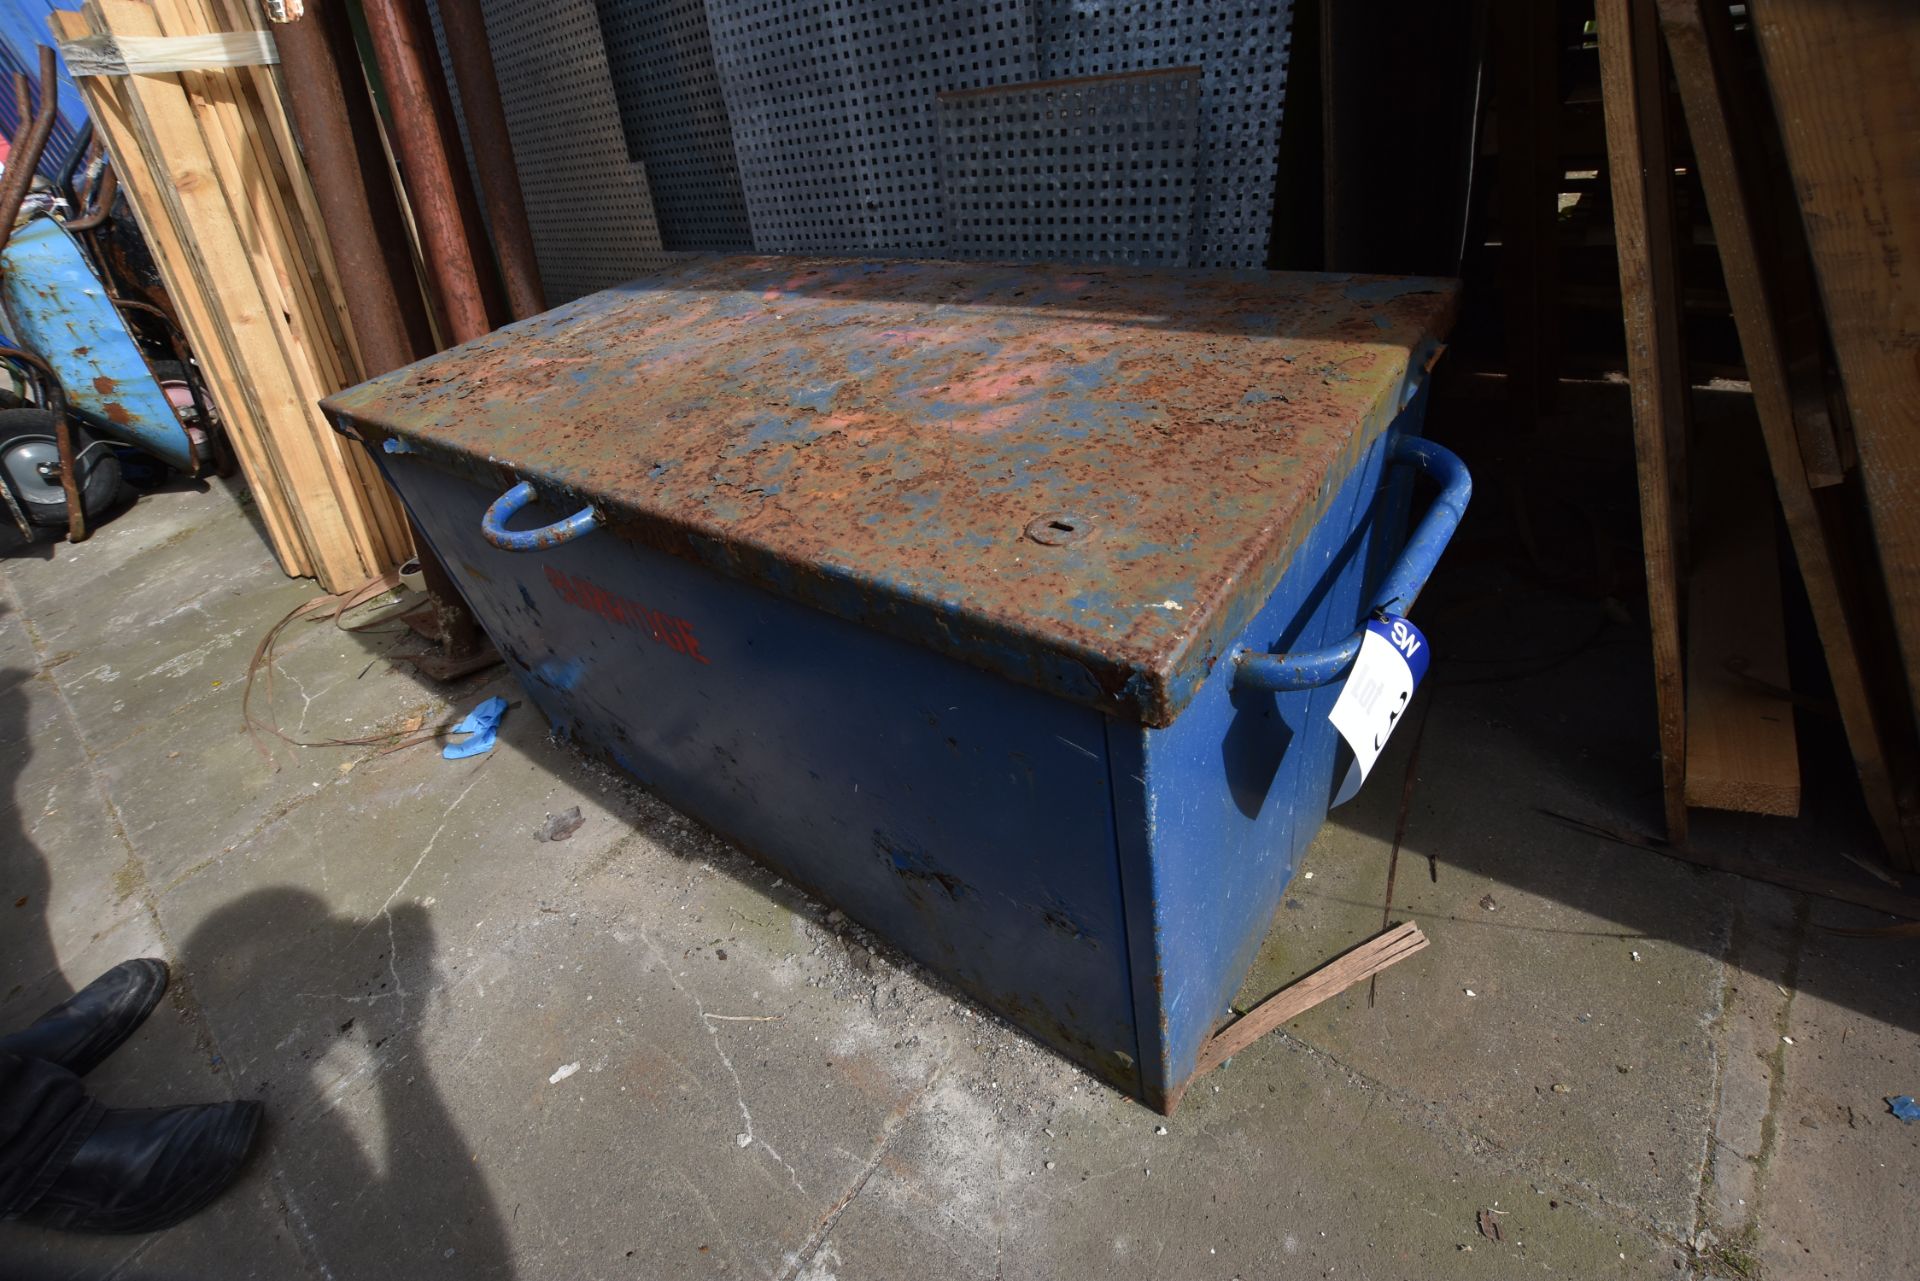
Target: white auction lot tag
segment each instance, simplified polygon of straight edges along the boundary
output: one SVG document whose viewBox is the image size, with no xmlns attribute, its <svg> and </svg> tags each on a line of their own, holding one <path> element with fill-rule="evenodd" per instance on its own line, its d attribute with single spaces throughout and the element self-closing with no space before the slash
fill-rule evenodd
<svg viewBox="0 0 1920 1281">
<path fill-rule="evenodd" d="M 1337 806 L 1354 796 L 1409 706 L 1412 694 L 1428 668 L 1427 638 L 1404 617 L 1385 615 L 1367 621 L 1358 657 L 1340 695 L 1327 717 L 1352 749 L 1353 761 L 1331 805 Z"/>
</svg>

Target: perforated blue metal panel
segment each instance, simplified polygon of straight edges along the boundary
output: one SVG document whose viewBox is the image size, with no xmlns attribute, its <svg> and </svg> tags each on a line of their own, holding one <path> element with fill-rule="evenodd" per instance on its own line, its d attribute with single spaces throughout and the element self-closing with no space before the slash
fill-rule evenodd
<svg viewBox="0 0 1920 1281">
<path fill-rule="evenodd" d="M 1265 266 L 1273 214 L 1278 149 L 1289 51 L 1292 0 L 1033 0 L 1038 75 L 1050 79 L 1196 65 L 1203 69 L 1202 116 L 1197 175 L 1198 209 L 1191 265 L 1247 268 Z"/>
<path fill-rule="evenodd" d="M 859 252 L 867 254 L 940 254 L 947 241 L 940 185 L 935 97 L 940 91 L 1035 80 L 1027 0 L 707 0 L 715 58 L 725 94 L 756 248 L 771 252 Z"/>
<path fill-rule="evenodd" d="M 725 101 L 716 71 L 705 0 L 597 0 L 608 64 L 631 157 L 644 165 L 663 245 L 673 250 L 727 250 L 753 247 Z"/>
<path fill-rule="evenodd" d="M 1197 68 L 950 92 L 939 96 L 943 196 L 950 258 L 1186 266 L 1194 217 L 1193 165 L 1201 81 Z"/>
<path fill-rule="evenodd" d="M 631 158 L 612 84 L 594 0 L 481 0 L 541 274 L 549 303 L 561 303 L 635 278 L 667 263 L 644 168 Z M 507 140 L 481 140 L 475 145 L 509 145 Z"/>
</svg>

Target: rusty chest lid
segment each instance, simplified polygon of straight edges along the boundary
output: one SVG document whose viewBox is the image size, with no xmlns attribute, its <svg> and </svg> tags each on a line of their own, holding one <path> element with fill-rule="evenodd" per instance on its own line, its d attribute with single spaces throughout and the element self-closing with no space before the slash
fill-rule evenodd
<svg viewBox="0 0 1920 1281">
<path fill-rule="evenodd" d="M 701 259 L 578 301 L 342 392 L 324 403 L 339 425 L 370 437 L 397 435 L 427 457 L 504 469 L 533 482 L 555 514 L 591 502 L 614 532 L 1058 694 L 1149 725 L 1167 725 L 1276 585 L 1295 542 L 1319 517 L 1330 494 L 1399 410 L 1409 377 L 1431 358 L 1454 313 L 1454 282 L 1430 279 L 743 256 Z"/>
</svg>

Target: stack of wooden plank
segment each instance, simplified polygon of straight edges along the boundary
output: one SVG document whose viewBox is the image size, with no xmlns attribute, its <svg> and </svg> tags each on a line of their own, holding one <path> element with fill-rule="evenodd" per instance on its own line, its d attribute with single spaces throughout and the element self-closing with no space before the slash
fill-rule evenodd
<svg viewBox="0 0 1920 1281">
<path fill-rule="evenodd" d="M 1767 0 L 1746 5 L 1776 116 L 1844 396 L 1845 456 L 1865 500 L 1832 517 L 1847 562 L 1835 570 L 1860 598 L 1856 645 L 1871 706 L 1869 715 L 1879 736 L 1893 804 L 1906 831 L 1905 868 L 1920 871 L 1920 768 L 1913 742 L 1920 716 L 1920 470 L 1920 215 L 1920 7 L 1908 0 Z M 1872 534 L 1854 520 L 1863 505 Z"/>
<path fill-rule="evenodd" d="M 1892 0 L 1682 0 L 1598 0 L 1596 7 L 1635 418 L 1670 841 L 1685 842 L 1688 805 L 1793 814 L 1800 801 L 1793 710 L 1822 701 L 1789 689 L 1771 500 L 1777 499 L 1832 680 L 1832 707 L 1843 727 L 1869 812 L 1896 869 L 1920 871 L 1920 510 L 1909 497 L 1920 478 L 1920 289 L 1900 266 L 1920 250 L 1920 9 Z M 1692 423 L 1672 248 L 1669 83 L 1677 95 L 1700 173 L 1752 390 L 1755 423 L 1744 431 Z"/>
<path fill-rule="evenodd" d="M 336 436 L 316 406 L 321 397 L 360 380 L 360 367 L 311 187 L 286 116 L 273 65 L 244 65 L 166 74 L 84 75 L 76 80 L 124 187 L 200 365 L 274 550 L 289 575 L 314 577 L 329 591 L 343 591 L 406 560 L 412 551 L 404 513 L 361 446 Z M 102 35 L 119 39 L 192 36 L 265 27 L 247 0 L 89 0 L 83 11 L 52 14 L 55 32 L 63 41 Z"/>
</svg>

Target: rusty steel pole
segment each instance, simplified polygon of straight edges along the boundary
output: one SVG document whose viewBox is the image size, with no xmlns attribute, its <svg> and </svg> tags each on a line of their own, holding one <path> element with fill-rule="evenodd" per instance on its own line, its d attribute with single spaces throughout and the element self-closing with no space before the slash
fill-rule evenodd
<svg viewBox="0 0 1920 1281">
<path fill-rule="evenodd" d="M 376 377 L 431 353 L 434 346 L 399 205 L 390 182 L 372 105 L 363 80 L 343 0 L 307 0 L 303 17 L 273 27 L 293 125 L 308 166 L 366 376 Z"/>
<path fill-rule="evenodd" d="M 454 120 L 453 109 L 422 0 L 364 0 L 363 9 L 391 111 L 394 143 L 418 227 L 428 270 L 432 274 L 456 342 L 467 342 L 488 332 L 507 316 Z"/>
<path fill-rule="evenodd" d="M 14 82 L 19 133 L 11 142 L 10 153 L 4 176 L 0 178 L 0 249 L 10 240 L 14 224 L 57 118 L 56 87 L 57 65 L 53 48 L 44 45 L 39 48 L 40 102 L 38 112 L 33 111 L 25 73 L 15 73 Z"/>
<path fill-rule="evenodd" d="M 439 17 L 470 137 L 479 140 L 473 150 L 473 160 L 511 313 L 518 320 L 546 311 L 545 298 L 499 86 L 479 0 L 440 0 Z"/>
<path fill-rule="evenodd" d="M 0 250 L 6 245 L 57 117 L 56 87 L 57 65 L 52 47 L 39 46 L 39 109 L 34 112 L 26 74 L 15 72 L 14 85 L 19 122 L 17 136 L 12 140 L 4 178 L 0 178 Z M 62 489 L 66 499 L 70 543 L 85 541 L 90 533 L 85 510 L 73 430 L 63 388 L 56 373 L 39 354 L 9 348 L 8 357 L 28 365 L 42 375 L 41 394 L 53 422 Z"/>
<path fill-rule="evenodd" d="M 292 119 L 307 164 L 367 378 L 384 374 L 433 352 L 434 345 L 397 196 L 393 189 L 343 0 L 307 0 L 303 17 L 274 27 Z M 426 586 L 431 622 L 444 651 L 439 660 L 418 663 L 428 674 L 450 678 L 496 661 L 471 611 L 409 511 L 408 527 Z"/>
</svg>

